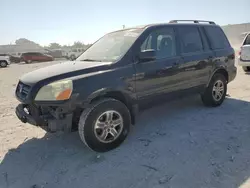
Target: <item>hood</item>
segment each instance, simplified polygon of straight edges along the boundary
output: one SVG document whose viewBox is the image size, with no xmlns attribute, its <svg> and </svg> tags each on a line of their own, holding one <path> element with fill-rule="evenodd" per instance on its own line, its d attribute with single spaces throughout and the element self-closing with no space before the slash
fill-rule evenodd
<svg viewBox="0 0 250 188">
<path fill-rule="evenodd" d="M 44 80 L 51 79 L 51 81 L 54 81 L 54 79 L 58 80 L 66 78 L 89 73 L 96 71 L 99 71 L 103 66 L 112 64 L 110 63 L 112 62 L 99 62 L 79 61 L 66 61 L 68 62 L 63 62 L 50 66 L 33 71 L 26 74 L 21 77 L 20 80 L 22 82 L 29 85 L 33 85 L 39 82 Z"/>
</svg>

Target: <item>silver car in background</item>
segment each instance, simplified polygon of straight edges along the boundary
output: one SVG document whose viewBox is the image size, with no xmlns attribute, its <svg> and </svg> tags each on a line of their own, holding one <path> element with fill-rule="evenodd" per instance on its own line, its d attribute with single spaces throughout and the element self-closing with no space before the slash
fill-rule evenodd
<svg viewBox="0 0 250 188">
<path fill-rule="evenodd" d="M 247 33 L 245 37 L 241 46 L 241 48 L 239 54 L 239 58 L 238 65 L 242 67 L 245 72 L 250 72 L 250 33 Z"/>
<path fill-rule="evenodd" d="M 2 68 L 7 67 L 10 63 L 10 59 L 8 55 L 6 54 L 0 54 L 0 68 Z"/>
</svg>

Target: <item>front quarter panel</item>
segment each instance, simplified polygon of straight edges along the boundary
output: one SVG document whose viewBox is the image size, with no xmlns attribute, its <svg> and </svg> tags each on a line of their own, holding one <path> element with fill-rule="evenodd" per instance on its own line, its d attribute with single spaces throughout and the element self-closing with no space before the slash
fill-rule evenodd
<svg viewBox="0 0 250 188">
<path fill-rule="evenodd" d="M 97 97 L 104 95 L 109 92 L 121 92 L 124 96 L 130 100 L 135 101 L 136 99 L 134 79 L 133 77 L 134 75 L 134 68 L 132 64 L 122 67 L 114 67 L 108 70 L 101 71 L 93 73 L 87 77 L 81 78 L 81 76 L 74 78 L 74 93 L 78 93 L 79 94 L 79 98 L 78 99 L 83 106 L 86 103 L 90 103 L 90 101 Z"/>
</svg>

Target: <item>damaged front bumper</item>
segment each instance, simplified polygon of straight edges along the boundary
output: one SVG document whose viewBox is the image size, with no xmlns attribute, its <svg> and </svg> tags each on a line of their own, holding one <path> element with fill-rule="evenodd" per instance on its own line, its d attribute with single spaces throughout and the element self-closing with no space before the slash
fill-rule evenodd
<svg viewBox="0 0 250 188">
<path fill-rule="evenodd" d="M 19 104 L 16 108 L 16 115 L 19 119 L 21 121 L 24 123 L 28 123 L 32 125 L 40 127 L 46 131 L 49 132 L 58 132 L 56 131 L 70 132 L 72 131 L 72 127 L 73 113 L 72 111 L 65 112 L 59 108 L 43 107 L 37 107 L 36 105 L 26 104 Z M 60 114 L 58 110 L 62 112 Z"/>
</svg>

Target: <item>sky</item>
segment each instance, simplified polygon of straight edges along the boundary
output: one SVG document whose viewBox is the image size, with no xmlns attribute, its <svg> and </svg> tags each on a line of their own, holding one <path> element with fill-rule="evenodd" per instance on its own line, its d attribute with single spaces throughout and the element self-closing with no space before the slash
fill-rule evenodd
<svg viewBox="0 0 250 188">
<path fill-rule="evenodd" d="M 146 24 L 167 22 L 173 19 L 196 19 L 211 20 L 221 25 L 233 24 L 250 22 L 250 0 L 239 0 L 235 1 L 231 0 L 127 0 L 123 1 L 115 0 L 28 0 L 0 0 L 0 44 L 14 44 L 15 40 L 19 38 L 26 38 L 42 45 L 47 45 L 53 42 L 59 43 L 62 45 L 69 45 L 76 41 L 80 41 L 86 43 L 90 43 L 94 42 L 105 34 L 115 30 L 121 29 L 123 25 L 129 27 Z"/>
</svg>

